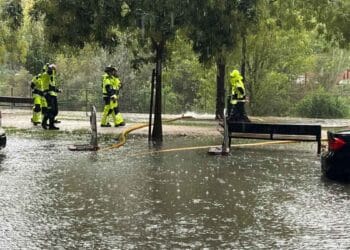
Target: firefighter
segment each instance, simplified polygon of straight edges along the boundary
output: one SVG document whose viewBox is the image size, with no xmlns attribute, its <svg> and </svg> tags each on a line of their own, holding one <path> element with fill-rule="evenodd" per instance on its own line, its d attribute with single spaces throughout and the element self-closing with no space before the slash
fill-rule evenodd
<svg viewBox="0 0 350 250">
<path fill-rule="evenodd" d="M 246 101 L 246 94 L 245 87 L 243 82 L 243 78 L 238 70 L 234 70 L 230 73 L 231 95 L 229 98 L 228 111 L 228 113 L 229 117 L 227 118 L 231 121 L 246 122 L 251 122 L 246 114 L 244 105 Z"/>
<path fill-rule="evenodd" d="M 56 84 L 56 68 L 57 68 L 55 64 L 50 64 L 48 70 L 49 75 L 50 75 L 50 71 L 52 71 L 50 79 L 49 92 L 50 97 L 51 95 L 52 101 L 52 114 L 54 121 L 54 123 L 61 123 L 56 118 L 58 114 L 59 110 L 58 109 L 58 105 L 57 94 L 62 92 L 61 89 L 58 88 Z"/>
<path fill-rule="evenodd" d="M 115 67 L 113 67 L 112 72 L 112 86 L 114 95 L 112 97 L 111 103 L 112 115 L 114 122 L 114 126 L 117 127 L 121 126 L 125 126 L 125 123 L 123 118 L 119 110 L 119 105 L 118 101 L 119 97 L 119 93 L 122 86 L 121 82 L 118 77 L 117 70 Z"/>
<path fill-rule="evenodd" d="M 42 118 L 42 96 L 43 98 L 42 83 L 40 77 L 41 75 L 39 74 L 35 76 L 34 76 L 31 82 L 32 95 L 33 99 L 33 115 L 31 119 L 31 121 L 35 126 L 41 124 Z"/>
<path fill-rule="evenodd" d="M 113 110 L 111 103 L 112 98 L 116 98 L 116 95 L 114 94 L 113 85 L 113 67 L 111 66 L 107 66 L 104 71 L 105 72 L 102 77 L 102 91 L 103 95 L 104 107 L 102 116 L 101 121 L 101 127 L 111 127 L 110 123 L 108 121 L 109 116 L 112 114 Z"/>
<path fill-rule="evenodd" d="M 53 64 L 46 64 L 43 69 L 43 72 L 40 77 L 42 84 L 44 100 L 43 109 L 43 114 L 42 127 L 45 129 L 56 130 L 60 129 L 54 125 L 55 121 L 55 117 L 57 116 L 58 112 L 57 97 L 57 93 L 61 93 L 61 90 L 56 87 L 55 75 L 56 73 L 56 66 Z M 49 125 L 47 125 L 47 121 L 49 121 Z"/>
</svg>

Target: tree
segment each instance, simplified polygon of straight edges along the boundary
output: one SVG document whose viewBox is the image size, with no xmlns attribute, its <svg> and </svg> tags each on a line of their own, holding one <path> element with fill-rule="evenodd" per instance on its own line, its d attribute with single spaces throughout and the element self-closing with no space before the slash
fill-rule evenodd
<svg viewBox="0 0 350 250">
<path fill-rule="evenodd" d="M 330 42 L 344 48 L 348 48 L 350 40 L 350 33 L 349 29 L 350 21 L 350 2 L 347 0 L 310 0 L 306 1 L 300 0 L 287 1 L 281 0 L 263 0 L 261 6 L 268 6 L 271 16 L 276 18 L 280 27 L 284 29 L 299 28 L 302 24 L 307 30 L 312 30 L 315 28 Z"/>
<path fill-rule="evenodd" d="M 223 112 L 225 105 L 225 83 L 226 65 L 230 52 L 238 46 L 238 42 L 245 30 L 244 27 L 245 27 L 244 23 L 253 20 L 255 6 L 256 0 L 242 1 L 223 0 L 211 1 L 212 0 L 204 1 L 196 0 L 198 1 L 191 1 L 190 23 L 189 36 L 193 41 L 194 47 L 193 45 L 194 50 L 200 54 L 200 60 L 205 63 L 213 61 L 216 63 L 217 70 L 216 87 L 217 85 L 216 102 L 216 111 L 215 118 L 218 119 L 223 118 Z"/>
<path fill-rule="evenodd" d="M 292 103 L 293 92 L 291 91 L 296 88 L 292 86 L 297 76 L 311 70 L 314 60 L 312 53 L 312 46 L 315 36 L 306 28 L 299 9 L 293 3 L 293 1 L 262 1 L 258 6 L 258 14 L 260 18 L 259 24 L 255 27 L 255 32 L 247 34 L 246 78 L 247 86 L 250 97 L 250 107 L 253 113 L 257 115 L 282 115 L 287 113 Z"/>
<path fill-rule="evenodd" d="M 276 0 L 272 1 L 260 1 L 258 8 L 260 20 L 256 33 L 248 33 L 247 40 L 247 78 L 249 83 L 250 103 L 251 110 L 257 115 L 267 115 L 272 114 L 283 115 L 290 111 L 296 101 L 295 97 L 302 98 L 306 94 L 305 89 L 301 90 L 304 86 L 295 84 L 297 77 L 308 72 L 318 73 L 328 68 L 327 72 L 321 73 L 323 79 L 329 79 L 330 66 L 332 59 L 331 54 L 325 57 L 325 50 L 333 50 L 339 45 L 344 45 L 344 32 L 349 25 L 344 25 L 346 14 L 349 10 L 345 6 L 345 1 L 291 1 Z M 319 83 L 327 84 L 328 80 L 322 80 L 318 77 Z M 336 66 L 344 59 L 339 57 Z M 343 20 L 338 23 L 334 20 Z M 335 69 L 333 75 L 337 74 Z"/>
<path fill-rule="evenodd" d="M 6 19 L 7 20 L 7 24 L 12 30 L 16 30 L 20 28 L 22 24 L 23 20 L 23 10 L 21 5 L 21 1 L 17 0 L 12 0 L 7 2 L 1 7 L 3 8 L 2 15 L 2 19 Z"/>
<path fill-rule="evenodd" d="M 206 67 L 198 61 L 198 57 L 194 52 L 192 48 L 192 44 L 183 32 L 178 32 L 176 39 L 167 45 L 167 49 L 170 59 L 166 62 L 163 76 L 164 87 L 165 87 L 164 91 L 166 98 L 163 103 L 165 104 L 164 110 L 169 111 L 174 113 L 190 111 L 198 111 L 207 112 L 209 109 L 211 112 L 215 111 L 214 107 L 215 95 L 214 87 L 212 80 L 215 76 L 215 71 L 213 67 Z"/>
<path fill-rule="evenodd" d="M 23 37 L 23 30 L 21 29 L 23 22 L 23 9 L 21 5 L 21 1 L 17 0 L 12 0 L 4 2 L 0 1 L 0 31 L 1 35 L 0 40 L 0 51 L 1 59 L 2 63 L 8 64 L 12 70 L 19 69 L 22 62 L 24 62 L 26 55 L 28 51 L 28 46 L 27 42 Z"/>
<path fill-rule="evenodd" d="M 183 12 L 187 9 L 188 1 L 173 1 L 156 0 L 134 1 L 130 0 L 120 1 L 116 0 L 108 1 L 77 1 L 63 0 L 59 1 L 49 0 L 48 1 L 38 0 L 32 15 L 40 19 L 40 13 L 44 14 L 44 19 L 46 27 L 46 33 L 50 42 L 58 47 L 60 47 L 66 44 L 76 47 L 84 47 L 87 43 L 98 42 L 100 46 L 113 49 L 118 43 L 118 28 L 126 32 L 138 30 L 140 35 L 140 41 L 146 44 L 148 41 L 155 54 L 156 74 L 155 119 L 152 137 L 155 142 L 161 142 L 163 139 L 161 115 L 162 77 L 162 64 L 166 57 L 166 45 L 169 40 L 174 38 L 176 30 L 180 28 L 184 23 Z"/>
<path fill-rule="evenodd" d="M 123 12 L 123 16 L 121 26 L 124 30 L 129 29 L 139 29 L 142 41 L 148 39 L 155 54 L 156 73 L 155 82 L 156 80 L 155 113 L 155 118 L 152 136 L 152 139 L 156 142 L 162 142 L 162 122 L 161 118 L 162 102 L 162 65 L 167 57 L 166 49 L 167 43 L 175 38 L 176 32 L 178 30 L 185 26 L 186 20 L 183 16 L 188 8 L 189 1 L 179 1 L 173 0 L 169 1 L 159 0 L 153 1 L 155 0 L 135 1 L 130 0 L 123 2 L 122 6 Z"/>
</svg>

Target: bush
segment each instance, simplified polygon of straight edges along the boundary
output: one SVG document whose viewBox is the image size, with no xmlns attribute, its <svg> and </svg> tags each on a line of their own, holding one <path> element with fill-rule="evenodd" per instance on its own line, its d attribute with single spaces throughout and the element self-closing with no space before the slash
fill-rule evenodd
<svg viewBox="0 0 350 250">
<path fill-rule="evenodd" d="M 288 80 L 288 76 L 285 74 L 273 71 L 266 75 L 265 79 L 263 79 L 258 87 L 253 91 L 255 92 L 254 99 L 254 104 L 251 105 L 252 112 L 254 115 L 261 116 L 273 115 L 274 116 L 282 116 L 288 114 L 291 104 L 290 97 L 291 89 L 291 85 Z"/>
<path fill-rule="evenodd" d="M 336 96 L 333 95 L 327 92 L 322 88 L 321 88 L 316 91 L 305 96 L 296 106 L 296 111 L 297 115 L 302 117 L 317 118 L 344 118 L 347 114 L 347 109 L 344 101 Z"/>
</svg>

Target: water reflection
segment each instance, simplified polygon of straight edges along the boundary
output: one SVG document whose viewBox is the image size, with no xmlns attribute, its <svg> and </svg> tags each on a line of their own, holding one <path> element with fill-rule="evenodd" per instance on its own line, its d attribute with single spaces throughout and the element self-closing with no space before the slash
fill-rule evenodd
<svg viewBox="0 0 350 250">
<path fill-rule="evenodd" d="M 321 179 L 320 163 L 316 153 L 316 145 L 305 143 L 249 148 L 237 148 L 227 157 L 208 156 L 205 150 L 142 154 L 149 149 L 146 140 L 130 140 L 126 146 L 117 150 L 95 152 L 69 152 L 66 145 L 77 143 L 73 138 L 49 140 L 23 139 L 17 138 L 10 141 L 6 152 L 13 157 L 5 159 L 7 171 L 0 172 L 0 205 L 2 209 L 0 216 L 1 231 L 0 248 L 33 248 L 48 249 L 56 247 L 67 248 L 127 249 L 138 248 L 226 248 L 231 249 L 254 248 L 282 248 L 287 249 L 336 247 L 345 248 L 350 244 L 350 238 L 346 233 L 350 228 L 347 222 L 350 218 L 349 210 L 349 186 L 327 182 Z M 195 140 L 173 139 L 165 148 L 215 144 L 201 139 Z"/>
<path fill-rule="evenodd" d="M 4 170 L 4 164 L 3 163 L 6 158 L 6 154 L 2 152 L 0 152 L 0 172 Z M 4 150 L 3 148 L 2 150 Z"/>
</svg>

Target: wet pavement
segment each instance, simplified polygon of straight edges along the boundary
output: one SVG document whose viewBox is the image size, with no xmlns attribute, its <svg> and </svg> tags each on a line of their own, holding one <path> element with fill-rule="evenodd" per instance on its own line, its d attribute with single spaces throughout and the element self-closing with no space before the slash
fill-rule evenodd
<svg viewBox="0 0 350 250">
<path fill-rule="evenodd" d="M 193 136 L 200 135 L 221 136 L 218 124 L 214 119 L 214 115 L 197 115 L 193 114 L 185 114 L 185 118 L 176 121 L 167 123 L 166 120 L 170 120 L 183 117 L 183 114 L 175 115 L 163 115 L 162 118 L 164 120 L 163 125 L 163 135 L 176 135 L 180 136 L 195 135 Z M 30 121 L 32 114 L 31 110 L 17 109 L 2 109 L 2 125 L 5 129 L 9 128 L 31 130 L 42 130 L 41 126 L 34 126 Z M 90 123 L 89 118 L 90 112 L 74 111 L 61 111 L 57 118 L 62 122 L 57 125 L 61 131 L 70 132 L 77 132 L 90 129 Z M 122 113 L 127 126 L 119 127 L 102 128 L 98 125 L 101 118 L 101 113 L 97 112 L 98 133 L 103 134 L 112 134 L 119 133 L 126 129 L 143 124 L 148 124 L 149 114 Z M 144 135 L 144 136 L 148 135 L 148 127 L 143 128 L 132 131 L 132 134 Z"/>
<path fill-rule="evenodd" d="M 193 118 L 175 122 L 171 125 L 163 124 L 164 135 L 180 135 L 165 140 L 161 150 L 150 146 L 145 138 L 132 138 L 122 148 L 92 152 L 74 152 L 67 149 L 69 145 L 88 141 L 88 134 L 79 132 L 90 130 L 89 114 L 85 112 L 60 112 L 60 130 L 68 133 L 47 133 L 39 127 L 35 127 L 30 123 L 31 110 L 2 109 L 2 126 L 9 131 L 8 146 L 0 151 L 0 249 L 307 249 L 347 249 L 350 243 L 349 230 L 349 216 L 350 186 L 325 180 L 322 176 L 319 157 L 316 153 L 316 143 L 300 143 L 242 147 L 236 147 L 225 157 L 208 155 L 205 146 L 218 144 L 223 140 L 218 124 L 211 115 L 186 114 Z M 331 120 L 265 117 L 252 117 L 253 121 L 260 122 L 321 124 L 324 128 L 323 137 L 327 129 L 338 129 L 349 124 L 349 120 Z M 104 134 L 114 134 L 136 125 L 147 123 L 148 114 L 123 114 L 128 126 L 120 128 L 99 128 L 98 132 Z M 144 128 L 131 132 L 147 136 L 148 129 Z M 178 118 L 182 115 L 163 115 L 164 120 Z M 111 141 L 101 140 L 101 147 L 108 146 Z M 201 135 L 194 138 L 184 135 Z M 247 140 L 237 140 L 239 145 Z M 96 115 L 99 122 L 101 113 Z M 30 133 L 34 131 L 42 131 L 42 133 Z M 174 151 L 165 149 L 183 149 Z"/>
<path fill-rule="evenodd" d="M 222 129 L 214 118 L 214 114 L 205 114 L 187 113 L 185 114 L 172 115 L 166 114 L 161 116 L 164 121 L 177 118 L 184 116 L 188 118 L 178 120 L 174 122 L 163 122 L 163 135 L 186 136 L 192 135 L 197 136 L 202 135 L 222 137 Z M 350 128 L 350 119 L 320 119 L 306 118 L 284 117 L 250 117 L 252 122 L 267 123 L 279 123 L 302 124 L 317 124 L 321 125 L 323 129 L 322 134 L 322 139 L 326 139 L 327 134 L 327 130 L 334 130 Z M 32 130 L 41 130 L 41 126 L 34 126 L 30 121 L 32 114 L 31 109 L 1 109 L 2 117 L 2 125 L 5 129 L 8 128 Z M 90 112 L 76 111 L 60 111 L 58 118 L 62 122 L 56 126 L 59 126 L 61 131 L 70 132 L 77 132 L 91 129 L 89 119 Z M 98 127 L 98 133 L 103 134 L 118 134 L 128 128 L 142 124 L 148 124 L 149 114 L 123 113 L 122 114 L 127 124 L 125 127 L 118 127 L 104 128 Z M 147 136 L 149 127 L 145 127 L 132 131 L 132 134 Z M 101 113 L 97 112 L 97 120 L 99 124 Z"/>
<path fill-rule="evenodd" d="M 135 138 L 122 147 L 115 150 L 92 152 L 71 152 L 66 146 L 81 141 L 81 135 L 68 133 L 33 134 L 20 132 L 11 134 L 6 148 L 0 151 L 0 249 L 287 249 L 346 249 L 350 246 L 349 225 L 350 186 L 328 181 L 322 178 L 319 158 L 315 153 L 316 143 L 302 143 L 275 145 L 266 145 L 262 147 L 235 148 L 228 156 L 211 156 L 203 149 L 169 152 L 162 152 L 148 146 L 146 138 Z M 216 144 L 219 140 L 208 137 L 175 137 L 164 141 L 163 149 Z"/>
</svg>

